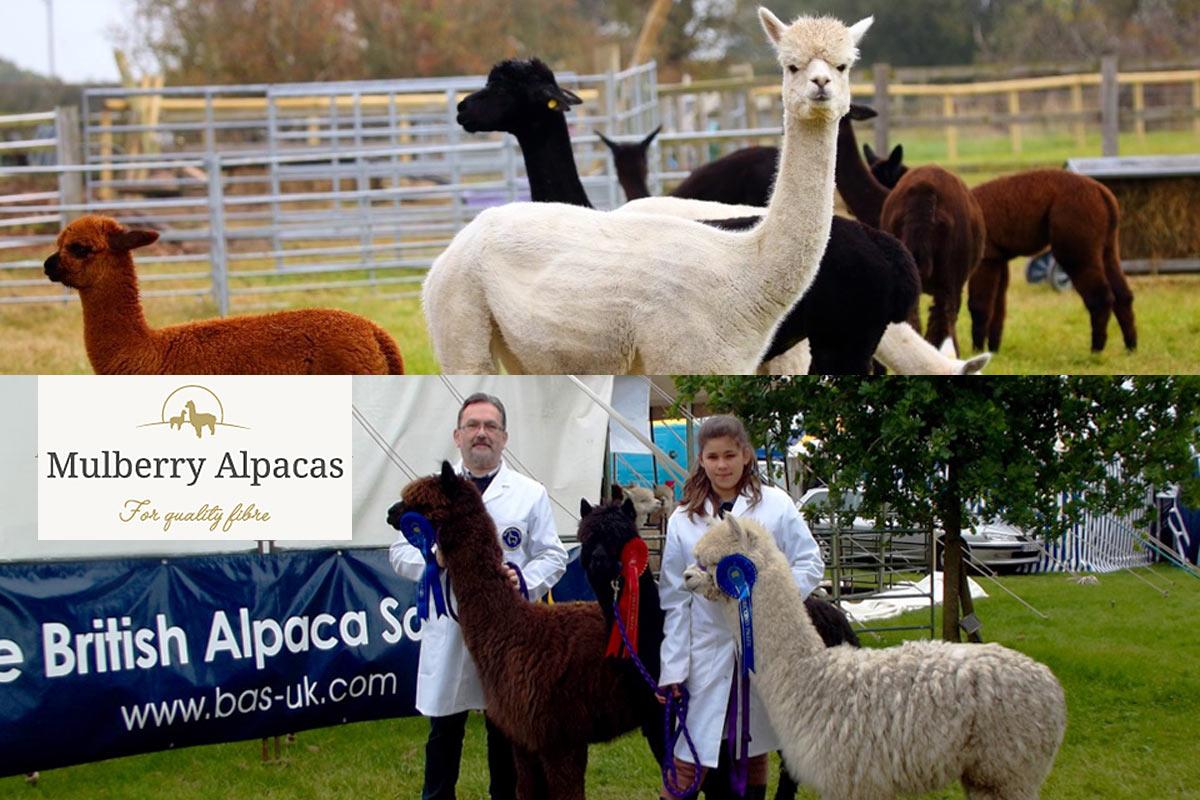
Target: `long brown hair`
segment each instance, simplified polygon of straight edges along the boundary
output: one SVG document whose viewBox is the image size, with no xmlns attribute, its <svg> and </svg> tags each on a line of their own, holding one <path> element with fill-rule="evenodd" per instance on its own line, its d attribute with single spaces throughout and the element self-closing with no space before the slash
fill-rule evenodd
<svg viewBox="0 0 1200 800">
<path fill-rule="evenodd" d="M 706 443 L 716 438 L 728 437 L 745 450 L 750 450 L 753 458 L 753 451 L 748 434 L 742 422 L 734 416 L 718 415 L 706 419 L 701 425 L 698 437 L 699 452 L 690 475 L 685 484 L 680 506 L 686 509 L 690 521 L 697 514 L 707 514 L 710 507 L 714 509 L 719 508 L 721 501 L 703 468 L 703 451 Z M 739 496 L 749 488 L 752 506 L 762 499 L 762 485 L 754 464 L 747 463 L 735 488 Z"/>
</svg>

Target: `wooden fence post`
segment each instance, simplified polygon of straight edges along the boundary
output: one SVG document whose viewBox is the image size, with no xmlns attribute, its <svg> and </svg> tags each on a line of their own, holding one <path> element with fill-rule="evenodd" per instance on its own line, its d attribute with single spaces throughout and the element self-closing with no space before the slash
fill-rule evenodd
<svg viewBox="0 0 1200 800">
<path fill-rule="evenodd" d="M 1146 125 L 1144 116 L 1145 106 L 1145 84 L 1139 81 L 1134 84 L 1133 91 L 1133 102 L 1135 118 L 1135 131 L 1136 139 L 1140 145 L 1144 143 L 1146 135 Z"/>
<path fill-rule="evenodd" d="M 1119 154 L 1119 88 L 1117 66 L 1117 57 L 1111 55 L 1103 57 L 1101 68 L 1101 89 L 1102 133 L 1102 156 L 1114 157 Z"/>
<path fill-rule="evenodd" d="M 890 102 L 889 92 L 890 66 L 886 63 L 877 63 L 872 68 L 875 89 L 874 106 L 878 116 L 874 119 L 874 146 L 877 153 L 883 155 L 889 152 Z"/>
<path fill-rule="evenodd" d="M 1193 120 L 1193 128 L 1196 135 L 1200 137 L 1200 79 L 1196 79 L 1192 85 L 1192 95 L 1193 109 L 1195 113 Z"/>
<path fill-rule="evenodd" d="M 947 159 L 950 162 L 956 162 L 959 156 L 958 145 L 958 127 L 951 122 L 946 123 Z M 943 97 L 943 114 L 948 118 L 953 118 L 955 115 L 955 103 L 954 96 L 946 93 Z"/>
<path fill-rule="evenodd" d="M 1083 86 L 1081 81 L 1076 81 L 1071 88 L 1071 108 L 1073 113 L 1079 115 L 1073 125 L 1076 143 L 1076 147 L 1082 150 L 1086 145 L 1086 130 L 1085 123 L 1081 115 L 1084 113 L 1083 98 Z"/>
<path fill-rule="evenodd" d="M 75 166 L 83 163 L 80 129 L 79 108 L 74 106 L 60 106 L 55 109 L 56 119 L 57 161 L 60 166 Z M 72 171 L 59 174 L 59 191 L 61 204 L 81 205 L 84 201 L 82 173 Z M 62 212 L 62 222 L 64 226 L 82 214 L 78 209 Z"/>
<path fill-rule="evenodd" d="M 1012 152 L 1019 155 L 1022 151 L 1022 128 L 1020 124 L 1017 120 L 1013 119 L 1010 122 L 1009 129 Z M 1015 117 L 1020 114 L 1020 103 L 1018 91 L 1013 90 L 1008 93 L 1008 110 L 1011 117 Z"/>
</svg>

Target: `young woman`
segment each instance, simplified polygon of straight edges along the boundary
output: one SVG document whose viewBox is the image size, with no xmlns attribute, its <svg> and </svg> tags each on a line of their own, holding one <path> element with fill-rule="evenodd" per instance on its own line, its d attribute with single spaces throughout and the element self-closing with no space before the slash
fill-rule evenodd
<svg viewBox="0 0 1200 800">
<path fill-rule="evenodd" d="M 792 571 L 803 596 L 807 596 L 820 582 L 825 567 L 818 547 L 788 493 L 762 484 L 755 469 L 754 452 L 743 424 L 731 415 L 707 418 L 699 430 L 700 457 L 685 485 L 682 502 L 669 519 L 659 587 L 665 616 L 660 684 L 665 692 L 677 693 L 682 685 L 690 695 L 687 722 L 701 764 L 689 763 L 692 756 L 682 736 L 674 751 L 679 789 L 690 784 L 697 768 L 716 768 L 725 734 L 735 663 L 736 640 L 715 603 L 686 590 L 682 572 L 692 562 L 695 545 L 714 520 L 725 513 L 753 518 L 770 531 L 792 566 Z M 748 798 L 766 798 L 768 753 L 779 747 L 751 678 Z M 664 786 L 661 797 L 670 797 Z"/>
</svg>

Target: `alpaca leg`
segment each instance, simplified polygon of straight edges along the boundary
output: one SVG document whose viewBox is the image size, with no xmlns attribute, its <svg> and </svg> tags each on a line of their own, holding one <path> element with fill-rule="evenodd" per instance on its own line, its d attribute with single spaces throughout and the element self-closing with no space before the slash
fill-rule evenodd
<svg viewBox="0 0 1200 800">
<path fill-rule="evenodd" d="M 1093 268 L 1073 277 L 1074 286 L 1081 296 L 1090 316 L 1092 337 L 1091 348 L 1093 352 L 1101 352 L 1105 348 L 1107 336 L 1107 325 L 1110 318 L 1114 300 L 1113 293 L 1096 264 Z"/>
<path fill-rule="evenodd" d="M 993 352 L 999 350 L 1004 325 L 1006 320 L 1007 304 L 1007 291 L 1010 279 L 1010 271 L 1006 263 L 997 272 L 996 289 L 993 307 L 988 327 L 988 349 Z"/>
<path fill-rule="evenodd" d="M 1001 271 L 1007 269 L 1007 264 L 1003 259 L 997 258 L 987 259 L 985 258 L 970 277 L 968 288 L 968 308 L 972 322 L 972 341 L 973 349 L 978 352 L 983 350 L 988 333 L 990 329 L 995 306 Z M 998 344 L 989 346 L 994 352 L 998 347 Z"/>
<path fill-rule="evenodd" d="M 1106 245 L 1103 254 L 1105 273 L 1114 296 L 1113 310 L 1122 333 L 1125 346 L 1130 350 L 1135 350 L 1137 346 L 1137 332 L 1133 309 L 1133 294 L 1119 261 L 1116 242 L 1114 241 Z"/>
<path fill-rule="evenodd" d="M 571 749 L 541 754 L 540 758 L 548 792 L 548 797 L 552 800 L 585 800 L 585 782 L 587 762 L 587 744 Z"/>
<path fill-rule="evenodd" d="M 549 800 L 550 796 L 546 784 L 540 759 L 535 755 L 513 744 L 514 769 L 516 780 L 516 795 L 519 800 Z"/>
<path fill-rule="evenodd" d="M 958 291 L 950 290 L 939 290 L 934 296 L 934 301 L 930 308 L 928 324 L 925 339 L 936 347 L 940 347 L 946 338 L 950 338 L 954 345 L 956 354 L 958 349 L 955 331 L 955 325 L 961 304 L 961 286 Z"/>
<path fill-rule="evenodd" d="M 489 793 L 492 800 L 516 800 L 516 779 L 513 746 L 504 733 L 485 717 L 485 725 L 487 737 L 487 756 L 489 771 Z"/>
</svg>

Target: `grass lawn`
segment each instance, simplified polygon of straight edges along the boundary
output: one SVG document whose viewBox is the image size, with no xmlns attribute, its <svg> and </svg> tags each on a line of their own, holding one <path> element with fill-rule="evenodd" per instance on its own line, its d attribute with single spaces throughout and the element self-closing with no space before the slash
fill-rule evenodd
<svg viewBox="0 0 1200 800">
<path fill-rule="evenodd" d="M 1200 275 L 1131 276 L 1139 333 L 1139 351 L 1126 353 L 1114 318 L 1110 323 L 1108 348 L 1100 355 L 1090 354 L 1090 319 L 1078 295 L 1072 290 L 1057 292 L 1045 284 L 1030 285 L 1024 280 L 1024 259 L 1014 261 L 1009 293 L 1009 313 L 1001 349 L 987 369 L 988 374 L 1152 374 L 1200 373 Z M 0 372 L 19 374 L 90 373 L 83 341 L 82 313 L 78 301 L 62 304 L 0 307 Z M 237 304 L 232 313 L 256 313 L 285 307 L 334 306 L 358 313 L 381 324 L 398 341 L 409 373 L 426 374 L 437 371 L 418 299 L 400 292 L 331 291 L 273 296 L 274 305 L 262 305 L 262 298 L 253 298 L 254 306 Z M 156 298 L 145 301 L 148 323 L 156 327 L 213 316 L 216 308 L 209 298 Z M 970 346 L 970 320 L 964 303 L 957 330 L 961 347 Z M 926 310 L 930 298 L 922 297 Z"/>
<path fill-rule="evenodd" d="M 976 602 L 985 638 L 1013 647 L 1049 665 L 1065 687 L 1069 710 L 1066 737 L 1042 797 L 1054 800 L 1134 799 L 1177 800 L 1200 797 L 1193 756 L 1200 733 L 1200 639 L 1200 581 L 1170 566 L 1138 571 L 1168 592 L 1165 598 L 1128 573 L 1100 576 L 1098 585 L 1079 585 L 1062 575 L 1009 577 L 1004 584 L 1051 618 L 1043 622 L 990 583 L 983 582 L 991 597 Z M 426 722 L 415 717 L 302 732 L 277 763 L 261 763 L 258 740 L 124 758 L 45 772 L 35 787 L 18 777 L 0 779 L 0 800 L 44 798 L 215 800 L 222 798 L 411 798 L 419 796 Z M 591 749 L 587 796 L 599 800 L 655 797 L 658 777 L 648 750 L 638 735 Z M 482 721 L 476 716 L 471 721 L 458 793 L 463 800 L 487 797 Z M 955 787 L 927 798 L 960 798 L 961 790 Z M 927 611 L 912 614 L 912 623 L 928 622 Z M 879 646 L 889 641 L 868 636 L 867 646 Z"/>
</svg>

